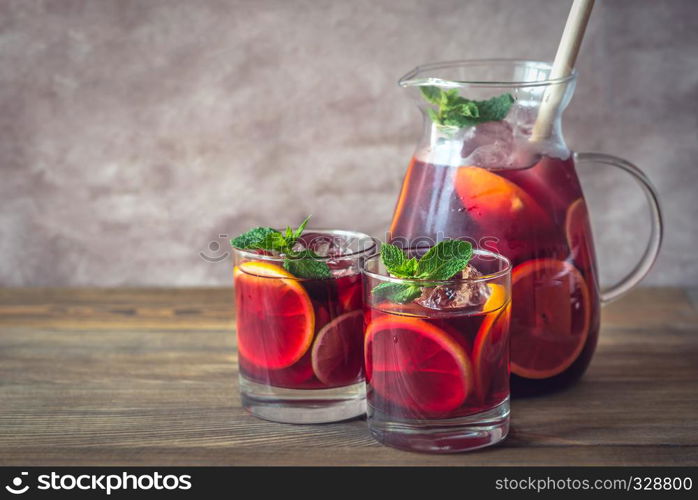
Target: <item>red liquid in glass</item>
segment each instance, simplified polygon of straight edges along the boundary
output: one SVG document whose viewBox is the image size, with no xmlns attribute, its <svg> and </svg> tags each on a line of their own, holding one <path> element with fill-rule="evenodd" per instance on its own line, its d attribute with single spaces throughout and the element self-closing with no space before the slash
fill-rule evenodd
<svg viewBox="0 0 698 500">
<path fill-rule="evenodd" d="M 328 279 L 286 280 L 293 283 L 284 288 L 281 278 L 242 279 L 237 274 L 235 280 L 235 298 L 240 374 L 250 381 L 277 387 L 293 389 L 322 389 L 347 386 L 363 380 L 363 332 L 361 275 L 355 274 Z M 307 339 L 303 330 L 310 318 L 314 325 Z M 307 304 L 298 298 L 300 289 L 301 297 L 307 297 Z M 267 286 L 271 279 L 279 286 Z M 246 356 L 241 344 L 248 346 Z"/>
<path fill-rule="evenodd" d="M 507 304 L 491 312 L 433 311 L 414 304 L 403 307 L 390 304 L 390 309 L 378 307 L 366 307 L 365 360 L 368 404 L 372 411 L 382 412 L 392 421 L 403 421 L 457 418 L 490 410 L 503 402 L 509 396 L 509 380 L 508 333 L 510 310 Z"/>
<path fill-rule="evenodd" d="M 487 169 L 478 167 L 437 165 L 413 159 L 406 174 L 391 226 L 391 239 L 395 242 L 407 240 L 410 245 L 421 236 L 436 240 L 465 237 L 481 248 L 501 253 L 512 261 L 512 307 L 511 330 L 512 393 L 517 394 L 534 394 L 562 388 L 577 380 L 587 368 L 596 345 L 599 326 L 599 299 L 592 239 L 587 211 L 572 159 L 561 159 L 543 156 L 532 167 L 511 169 Z"/>
</svg>

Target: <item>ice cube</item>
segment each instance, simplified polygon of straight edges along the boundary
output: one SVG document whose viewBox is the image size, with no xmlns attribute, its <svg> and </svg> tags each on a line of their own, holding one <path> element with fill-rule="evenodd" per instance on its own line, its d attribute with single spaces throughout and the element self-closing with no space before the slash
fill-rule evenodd
<svg viewBox="0 0 698 500">
<path fill-rule="evenodd" d="M 346 243 L 344 239 L 338 236 L 316 233 L 306 233 L 301 236 L 296 245 L 300 249 L 307 249 L 312 251 L 317 255 L 321 257 L 341 257 L 345 252 Z"/>
<path fill-rule="evenodd" d="M 334 278 L 353 275 L 358 273 L 355 261 L 350 258 L 343 258 L 341 257 L 353 251 L 348 245 L 346 239 L 340 236 L 317 233 L 304 233 L 296 243 L 293 248 L 296 253 L 305 250 L 311 250 L 327 264 Z"/>
<path fill-rule="evenodd" d="M 414 301 L 424 307 L 430 309 L 440 310 L 449 309 L 458 309 L 468 307 L 475 307 L 484 304 L 489 296 L 489 289 L 485 283 L 479 282 L 460 281 L 453 284 L 443 285 L 439 285 L 435 287 L 425 287 L 420 297 Z M 468 265 L 461 273 L 459 278 L 464 279 L 471 279 L 483 276 L 480 272 L 472 266 Z"/>
<path fill-rule="evenodd" d="M 327 260 L 328 267 L 329 267 L 333 278 L 340 278 L 345 276 L 349 276 L 354 275 L 359 273 L 358 269 L 355 264 L 351 259 L 340 259 L 338 260 L 332 259 Z"/>
<path fill-rule="evenodd" d="M 532 105 L 521 104 L 517 102 L 511 108 L 505 120 L 512 125 L 514 136 L 520 138 L 528 140 L 532 134 L 533 129 L 537 115 L 538 110 L 536 106 Z"/>
<path fill-rule="evenodd" d="M 541 155 L 536 145 L 526 142 L 517 142 L 513 152 L 510 156 L 508 164 L 506 166 L 513 169 L 518 169 L 531 167 L 540 161 Z"/>
<path fill-rule="evenodd" d="M 514 138 L 512 125 L 505 121 L 493 121 L 483 123 L 476 126 L 465 136 L 461 152 L 461 156 L 466 164 L 471 165 L 494 168 L 507 166 L 514 147 Z"/>
<path fill-rule="evenodd" d="M 564 158 L 570 155 L 567 147 L 558 135 L 554 134 L 548 138 L 532 141 L 531 139 L 538 112 L 538 101 L 530 102 L 525 102 L 517 100 L 512 107 L 505 120 L 510 123 L 513 129 L 514 146 L 507 168 L 525 168 L 536 164 L 543 155 Z"/>
</svg>

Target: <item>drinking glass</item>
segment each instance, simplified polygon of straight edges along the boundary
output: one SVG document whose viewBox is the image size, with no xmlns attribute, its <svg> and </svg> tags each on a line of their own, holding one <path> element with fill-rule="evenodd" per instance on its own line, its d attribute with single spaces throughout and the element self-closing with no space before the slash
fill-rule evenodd
<svg viewBox="0 0 698 500">
<path fill-rule="evenodd" d="M 264 251 L 233 249 L 237 344 L 240 388 L 243 407 L 256 416 L 273 421 L 293 423 L 318 423 L 338 421 L 362 415 L 365 411 L 365 396 L 363 362 L 363 331 L 361 262 L 376 249 L 374 239 L 362 233 L 338 230 L 309 230 L 299 239 L 298 247 L 314 250 L 314 260 L 328 265 L 332 277 L 317 279 L 302 279 L 291 273 L 290 259 Z"/>
<path fill-rule="evenodd" d="M 444 453 L 470 450 L 494 444 L 505 438 L 509 428 L 509 338 L 511 265 L 505 257 L 488 251 L 475 250 L 470 264 L 477 272 L 445 281 L 431 281 L 395 278 L 389 275 L 378 256 L 369 257 L 364 264 L 365 333 L 364 337 L 368 424 L 372 436 L 383 444 L 407 450 Z M 376 287 L 387 283 L 398 285 L 416 285 L 422 287 L 422 295 L 413 302 L 405 304 L 394 303 L 373 292 Z M 428 247 L 410 249 L 407 255 L 420 257 Z"/>
</svg>

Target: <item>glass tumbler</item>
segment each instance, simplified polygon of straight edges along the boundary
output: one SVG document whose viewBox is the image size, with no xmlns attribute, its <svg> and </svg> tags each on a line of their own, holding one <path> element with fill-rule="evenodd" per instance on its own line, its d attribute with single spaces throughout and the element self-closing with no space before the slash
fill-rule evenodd
<svg viewBox="0 0 698 500">
<path fill-rule="evenodd" d="M 359 270 L 363 260 L 375 250 L 375 243 L 371 237 L 357 232 L 337 230 L 307 230 L 296 246 L 314 251 L 313 259 L 330 267 L 330 277 L 314 279 L 300 278 L 292 272 L 296 268 L 290 258 L 263 251 L 233 249 L 237 347 L 242 405 L 255 416 L 272 421 L 292 423 L 321 423 L 345 420 L 365 413 L 365 396 L 363 362 L 362 276 Z"/>
<path fill-rule="evenodd" d="M 383 444 L 408 450 L 441 453 L 465 451 L 491 445 L 505 438 L 509 428 L 509 330 L 511 303 L 511 265 L 505 257 L 488 251 L 475 250 L 467 271 L 448 281 L 431 281 L 395 278 L 389 275 L 378 256 L 369 257 L 364 264 L 365 333 L 364 337 L 368 423 L 372 436 Z M 400 286 L 420 286 L 423 292 L 416 300 L 405 304 L 395 303 L 372 290 L 385 282 Z M 428 247 L 408 251 L 416 257 L 426 252 Z"/>
</svg>

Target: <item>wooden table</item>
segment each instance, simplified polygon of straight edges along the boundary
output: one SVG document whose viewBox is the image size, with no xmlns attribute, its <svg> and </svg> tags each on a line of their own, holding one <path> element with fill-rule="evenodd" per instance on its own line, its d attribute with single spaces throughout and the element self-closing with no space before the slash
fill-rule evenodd
<svg viewBox="0 0 698 500">
<path fill-rule="evenodd" d="M 268 423 L 249 416 L 241 409 L 238 393 L 231 290 L 223 289 L 0 289 L 0 465 L 241 465 L 245 464 L 348 465 L 579 465 L 698 465 L 698 289 L 659 288 L 638 290 L 604 309 L 603 326 L 597 353 L 584 379 L 568 391 L 545 397 L 512 401 L 513 433 L 502 445 L 468 454 L 443 456 L 408 453 L 384 447 L 371 440 L 364 420 L 335 424 L 302 426 Z"/>
</svg>

